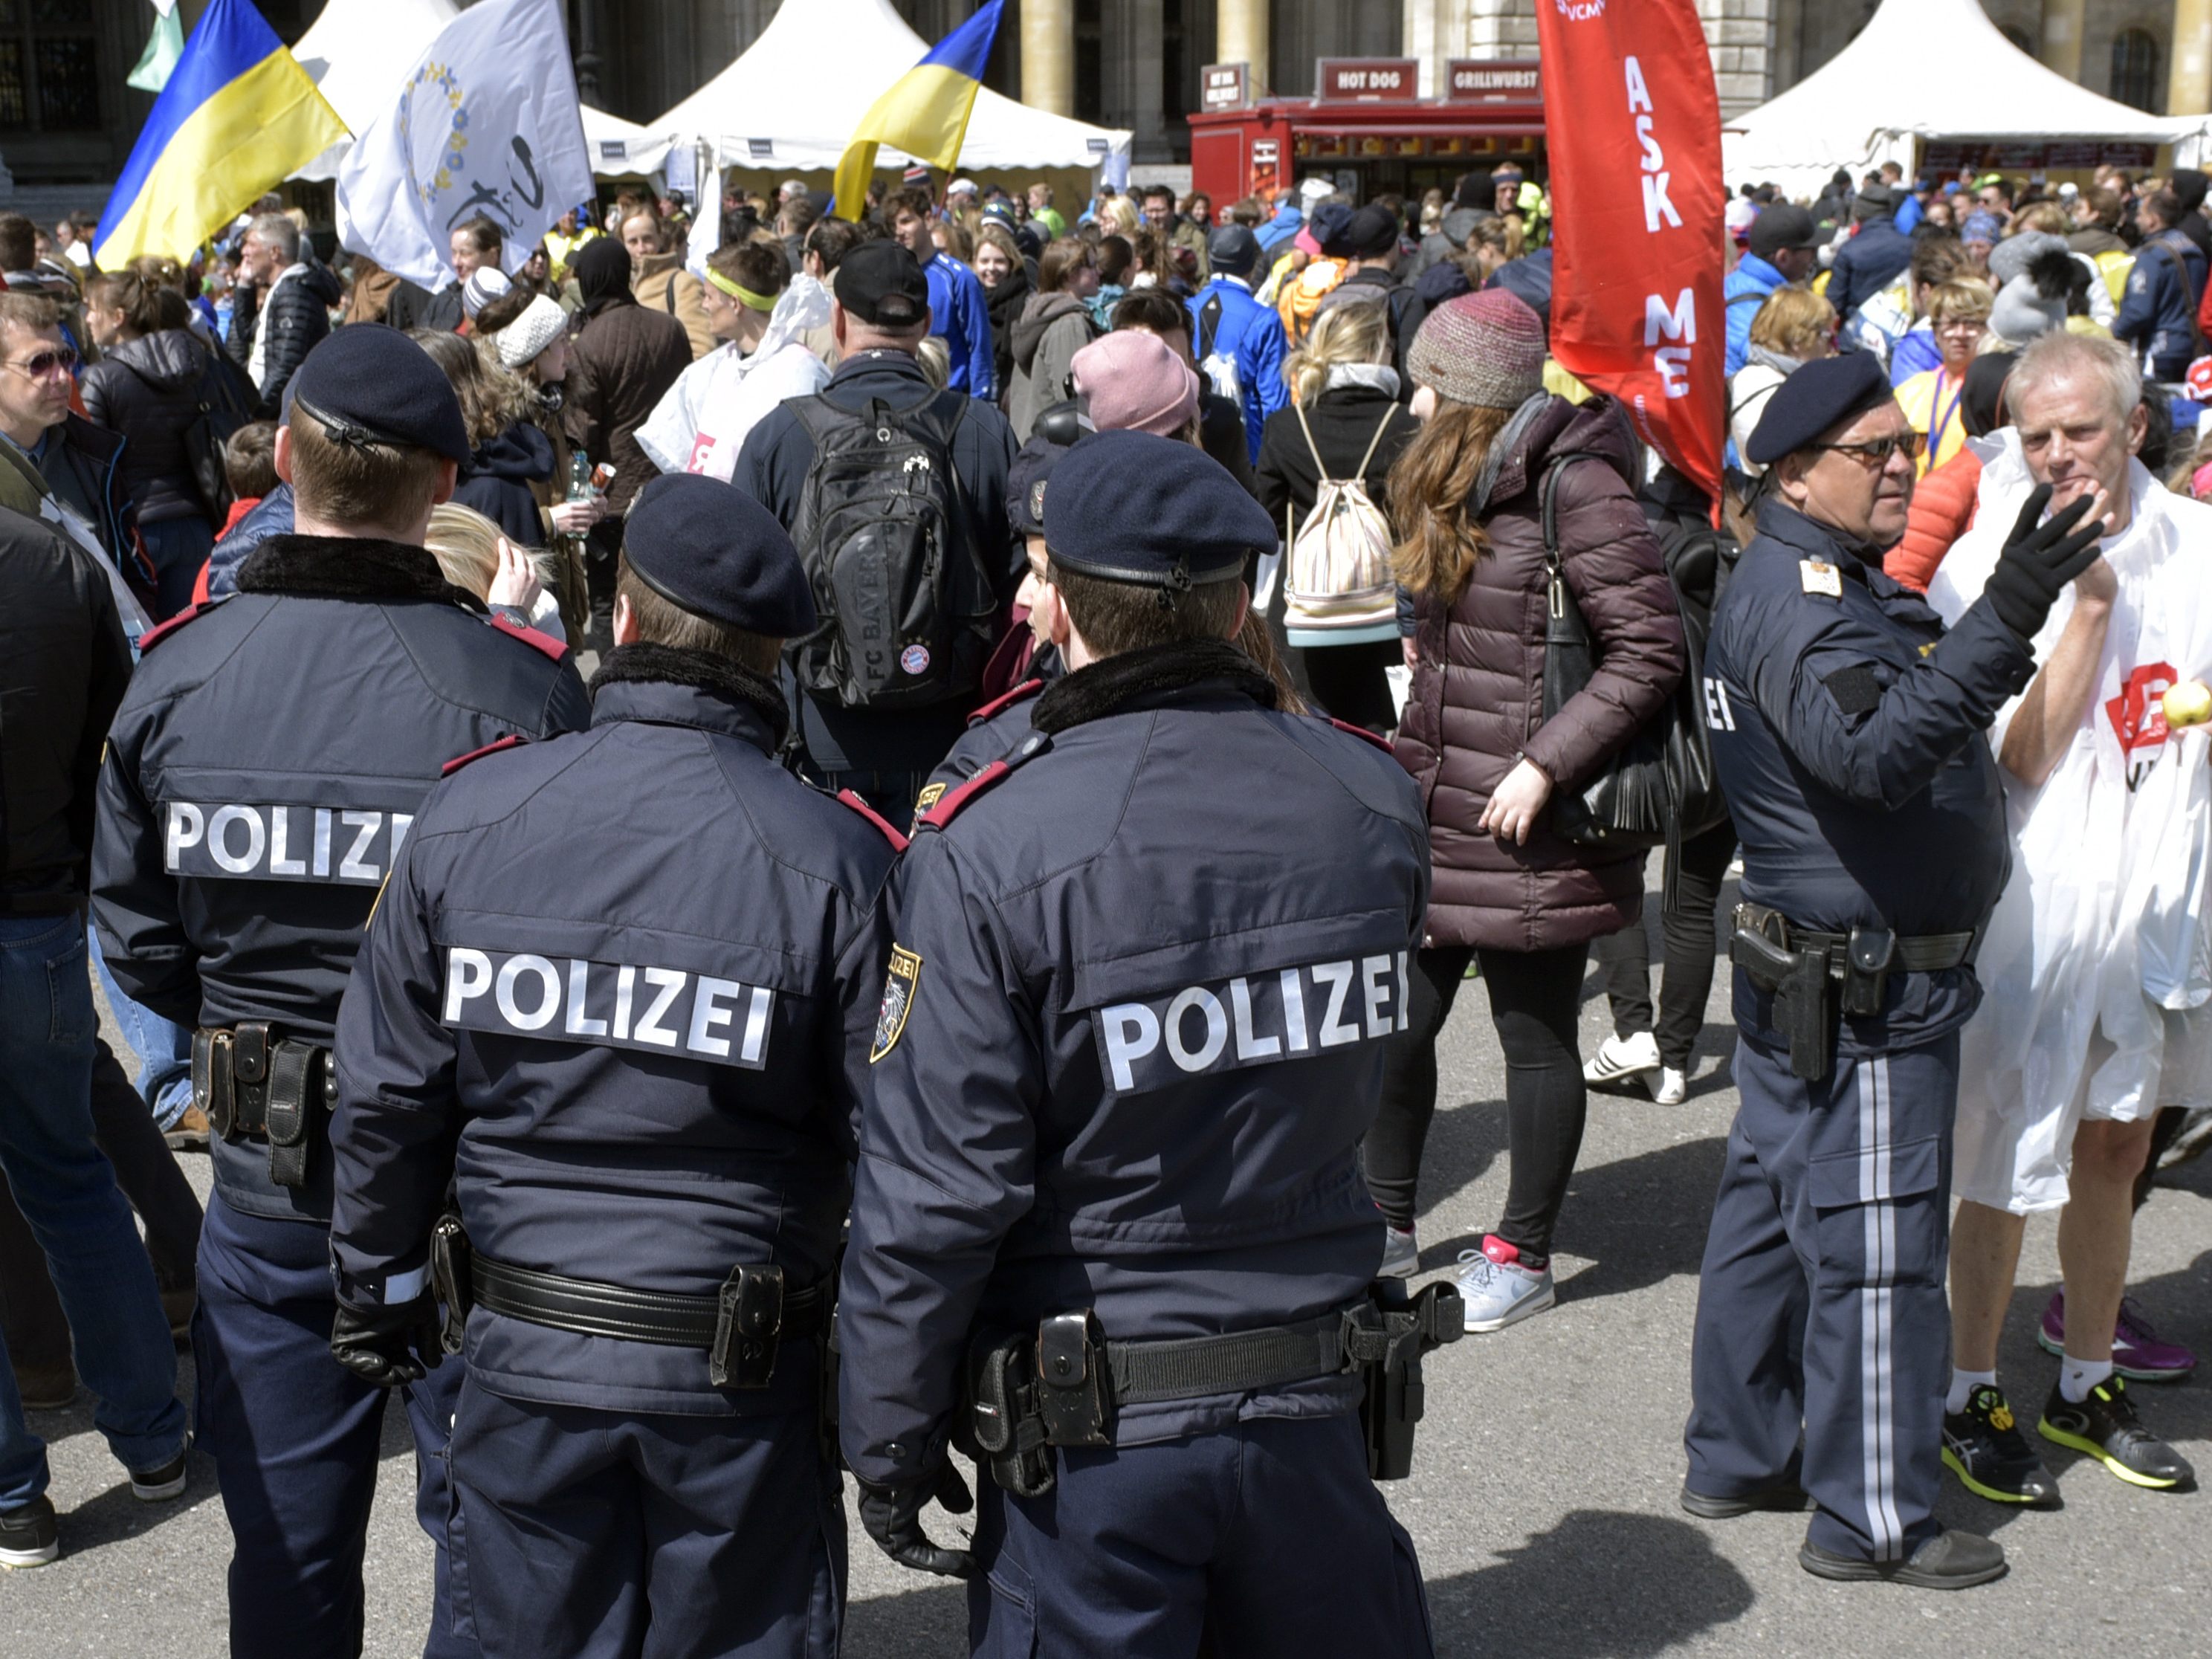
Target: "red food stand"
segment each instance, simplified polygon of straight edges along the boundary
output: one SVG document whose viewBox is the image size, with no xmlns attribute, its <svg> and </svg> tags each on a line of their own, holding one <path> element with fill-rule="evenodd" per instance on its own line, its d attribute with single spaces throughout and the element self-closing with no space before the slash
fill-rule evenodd
<svg viewBox="0 0 2212 1659">
<path fill-rule="evenodd" d="M 1516 161 L 1531 180 L 1544 179 L 1544 108 L 1537 64 L 1532 60 L 1453 60 L 1448 66 L 1443 96 L 1424 99 L 1418 93 L 1418 63 L 1412 59 L 1324 59 L 1317 65 L 1315 98 L 1250 97 L 1243 65 L 1210 65 L 1201 76 L 1205 108 L 1189 116 L 1193 186 L 1221 207 L 1251 194 L 1271 199 L 1307 176 L 1334 177 L 1358 200 L 1390 191 L 1414 199 L 1431 186 L 1450 191 L 1461 176 Z"/>
</svg>

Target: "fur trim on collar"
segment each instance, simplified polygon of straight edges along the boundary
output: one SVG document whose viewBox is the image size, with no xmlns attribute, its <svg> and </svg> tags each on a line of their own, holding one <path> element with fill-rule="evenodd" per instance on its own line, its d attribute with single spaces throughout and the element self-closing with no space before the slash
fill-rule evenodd
<svg viewBox="0 0 2212 1659">
<path fill-rule="evenodd" d="M 1048 688 L 1038 698 L 1030 720 L 1036 730 L 1053 734 L 1112 714 L 1133 702 L 1215 681 L 1268 708 L 1279 707 L 1278 687 L 1243 652 L 1225 640 L 1178 641 L 1115 655 L 1068 675 Z"/>
<path fill-rule="evenodd" d="M 482 599 L 447 581 L 434 556 L 422 547 L 372 538 L 339 538 L 287 533 L 270 537 L 252 551 L 239 568 L 235 584 L 240 592 L 370 600 L 404 599 L 441 600 L 459 605 L 479 614 L 489 614 Z"/>
<path fill-rule="evenodd" d="M 788 708 L 777 683 L 718 655 L 648 643 L 636 643 L 616 647 L 603 659 L 588 688 L 594 699 L 604 687 L 621 684 L 651 683 L 672 684 L 713 692 L 756 713 L 769 725 L 773 736 L 772 749 L 781 749 L 788 729 Z"/>
</svg>

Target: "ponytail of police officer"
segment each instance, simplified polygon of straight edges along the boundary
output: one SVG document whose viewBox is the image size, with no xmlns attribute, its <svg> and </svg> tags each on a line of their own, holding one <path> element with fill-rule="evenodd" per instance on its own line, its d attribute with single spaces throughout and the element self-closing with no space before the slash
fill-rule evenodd
<svg viewBox="0 0 2212 1659">
<path fill-rule="evenodd" d="M 1706 1519 L 1814 1507 L 1799 1560 L 1815 1577 L 1959 1589 L 2003 1574 L 2004 1551 L 1990 1538 L 1942 1528 L 1934 1514 L 1950 1365 L 1944 1280 L 1960 1029 L 1979 1000 L 1972 947 L 2002 890 L 2008 860 L 2004 795 L 1985 733 L 2000 707 L 2030 682 L 2033 640 L 2063 587 L 2095 561 L 2100 524 L 2082 524 L 2087 500 L 2045 520 L 2050 489 L 2039 489 L 2014 528 L 1985 592 L 1948 632 L 1923 599 L 1882 574 L 1881 555 L 1904 535 L 1918 443 L 1875 357 L 1860 353 L 1804 365 L 1774 392 L 1747 448 L 1777 484 L 1717 611 L 1701 689 L 1713 755 L 1743 849 L 1742 897 L 1732 945 L 1740 1101 L 1705 1255 L 1694 1338 L 1684 1508 Z"/>
<path fill-rule="evenodd" d="M 261 543 L 239 568 L 236 593 L 187 611 L 140 641 L 144 656 L 114 721 L 100 782 L 92 905 L 108 964 L 129 994 L 194 1032 L 193 1097 L 211 1120 L 215 1186 L 201 1238 L 194 1344 L 201 1443 L 215 1457 L 236 1547 L 229 1571 L 231 1652 L 239 1656 L 358 1653 L 363 1632 L 362 1559 L 387 1393 L 334 1360 L 329 1346 L 339 1316 L 330 1275 L 331 1043 L 345 980 L 379 892 L 445 762 L 511 737 L 540 738 L 582 725 L 589 709 L 561 644 L 489 619 L 481 601 L 447 583 L 422 542 L 433 506 L 449 498 L 471 445 L 452 386 L 421 348 L 392 329 L 362 324 L 340 330 L 311 352 L 292 380 L 274 464 L 296 495 L 296 531 Z M 459 1367 L 405 1389 L 423 1473 L 418 1512 L 440 1550 L 430 1656 L 475 1654 L 465 1613 L 448 1594 L 443 1453 Z"/>
<path fill-rule="evenodd" d="M 817 620 L 796 550 L 770 514 L 724 482 L 679 473 L 648 482 L 625 519 L 610 653 L 595 678 L 590 731 L 476 757 L 432 793 L 386 890 L 340 1014 L 334 1256 L 345 1318 L 364 1333 L 340 1352 L 363 1376 L 416 1376 L 438 1350 L 438 1304 L 465 1310 L 466 1364 L 451 1455 L 479 1636 L 488 1656 L 692 1652 L 797 1658 L 835 1650 L 845 1574 L 841 1483 L 824 1436 L 822 1363 L 858 1106 L 888 947 L 877 898 L 901 840 L 866 810 L 805 786 L 777 764 L 787 712 L 774 677 L 782 645 Z"/>
<path fill-rule="evenodd" d="M 1210 1631 L 1226 1653 L 1428 1653 L 1426 1615 L 1413 1547 L 1370 1484 L 1370 1450 L 1405 1415 L 1363 1437 L 1363 1364 L 1411 1352 L 1410 1322 L 1388 1325 L 1370 1296 L 1382 1245 L 1358 1153 L 1374 1111 L 1387 1036 L 1406 1024 L 1408 966 L 1428 897 L 1427 834 L 1412 781 L 1374 739 L 1277 708 L 1276 685 L 1230 642 L 1248 608 L 1247 559 L 1276 544 L 1267 515 L 1203 452 L 1165 438 L 1123 430 L 1085 437 L 1058 461 L 1042 504 L 1048 561 L 1033 602 L 1071 672 L 1036 696 L 1012 745 L 924 812 L 896 882 L 896 939 L 876 1028 L 840 1315 L 842 1443 L 870 1536 L 908 1567 L 968 1576 L 976 1650 L 1188 1656 Z M 964 1509 L 969 1495 L 947 1453 L 955 1440 L 988 1468 L 971 1550 L 933 1542 L 921 1517 L 932 1497 Z"/>
</svg>

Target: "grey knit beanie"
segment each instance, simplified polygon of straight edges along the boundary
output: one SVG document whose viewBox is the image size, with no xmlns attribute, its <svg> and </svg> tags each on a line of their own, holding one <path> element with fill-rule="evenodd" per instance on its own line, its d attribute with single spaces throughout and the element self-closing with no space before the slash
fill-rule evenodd
<svg viewBox="0 0 2212 1659">
<path fill-rule="evenodd" d="M 1429 313 L 1407 353 L 1407 369 L 1414 382 L 1454 401 L 1480 407 L 1513 410 L 1541 390 L 1546 348 L 1543 325 L 1530 307 L 1503 289 L 1491 289 L 1455 298 Z"/>
</svg>

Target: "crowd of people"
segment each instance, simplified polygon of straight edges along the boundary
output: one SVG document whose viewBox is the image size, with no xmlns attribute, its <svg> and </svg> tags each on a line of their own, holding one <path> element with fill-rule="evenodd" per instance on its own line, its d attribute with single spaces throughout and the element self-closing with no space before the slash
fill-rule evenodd
<svg viewBox="0 0 2212 1659">
<path fill-rule="evenodd" d="M 1713 503 L 1553 356 L 1550 193 L 1510 165 L 1416 200 L 1347 198 L 1331 179 L 1229 205 L 1155 185 L 1075 204 L 918 170 L 848 221 L 805 182 L 724 195 L 708 236 L 676 196 L 581 204 L 526 253 L 482 218 L 453 229 L 450 281 L 429 292 L 264 200 L 212 247 L 95 270 L 89 226 L 0 216 L 0 534 L 9 544 L 7 690 L 41 710 L 4 728 L 1 1220 L 0 1565 L 39 1565 L 60 1551 L 34 1413 L 85 1388 L 139 1498 L 173 1499 L 190 1479 L 171 1340 L 192 1346 L 199 1428 L 234 1530 L 233 1651 L 359 1650 L 362 1534 L 388 1392 L 406 1401 L 440 1571 L 429 1653 L 641 1651 L 646 1627 L 752 1628 L 763 1654 L 834 1632 L 842 1579 L 840 1445 L 867 1534 L 908 1566 L 969 1577 L 978 1650 L 1184 1652 L 1231 1615 L 1294 1643 L 1268 1586 L 1325 1545 L 1373 1559 L 1298 1607 L 1298 1642 L 1427 1650 L 1413 1547 L 1376 1496 L 1419 1347 L 1547 1311 L 1592 1088 L 1687 1096 L 1729 872 L 1738 1116 L 1704 1267 L 1682 1504 L 1701 1517 L 1808 1509 L 1808 1571 L 1957 1589 L 2003 1571 L 2002 1548 L 1933 1519 L 1942 1468 L 1993 1504 L 2061 1503 L 1996 1370 L 2026 1217 L 2057 1211 L 2064 1286 L 2040 1322 L 2058 1369 L 2036 1428 L 2141 1489 L 2194 1485 L 2128 1389 L 2194 1369 L 2126 1293 L 2130 1229 L 2154 1169 L 2212 1140 L 2204 736 L 2165 694 L 2212 675 L 2212 608 L 2189 564 L 2212 538 L 2212 313 L 2204 178 L 1838 177 L 1812 203 L 1749 184 L 1728 209 L 1726 486 Z M 1504 1058 L 1509 1186 L 1496 1226 L 1419 1296 L 1420 1178 L 1445 1024 L 1478 979 Z M 1233 1522 L 1206 1498 L 1235 1443 L 1264 1454 L 1279 1485 Z M 967 1504 L 951 1444 L 986 1471 L 972 1552 L 933 1543 L 921 1510 Z M 1663 834 L 1609 820 L 1631 770 L 1674 791 Z M 1593 957 L 1614 1030 L 1587 1057 L 1577 1029 Z M 216 1190 L 204 1220 L 173 1153 L 208 1152 Z M 92 1018 L 94 974 L 137 1064 L 134 1080 Z M 1655 999 L 1645 909 L 1665 936 Z"/>
</svg>

